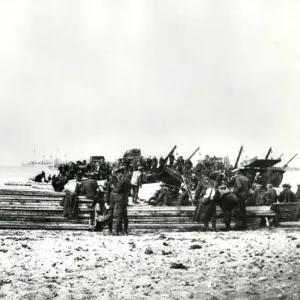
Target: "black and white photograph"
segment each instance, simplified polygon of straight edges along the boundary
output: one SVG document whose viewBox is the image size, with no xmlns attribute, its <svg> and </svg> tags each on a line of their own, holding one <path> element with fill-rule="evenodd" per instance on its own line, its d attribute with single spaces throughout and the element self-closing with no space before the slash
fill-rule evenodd
<svg viewBox="0 0 300 300">
<path fill-rule="evenodd" d="M 21 0 L 0 0 L 0 300 L 148 300 L 300 300 L 300 8 L 299 0 Z"/>
</svg>

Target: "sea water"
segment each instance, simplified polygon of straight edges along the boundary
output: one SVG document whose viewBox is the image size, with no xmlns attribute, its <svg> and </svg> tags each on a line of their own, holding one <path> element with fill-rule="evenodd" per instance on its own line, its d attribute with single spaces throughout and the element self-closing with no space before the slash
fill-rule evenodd
<svg viewBox="0 0 300 300">
<path fill-rule="evenodd" d="M 34 177 L 43 171 L 44 171 L 46 175 L 46 179 L 49 175 L 59 174 L 57 170 L 51 170 L 46 166 L 36 165 L 38 166 L 24 166 L 26 167 L 18 166 L 0 166 L 0 188 L 17 188 L 14 186 L 9 186 L 5 185 L 5 182 L 13 181 L 14 182 L 24 182 L 24 183 L 29 181 L 29 178 L 33 178 Z"/>
</svg>

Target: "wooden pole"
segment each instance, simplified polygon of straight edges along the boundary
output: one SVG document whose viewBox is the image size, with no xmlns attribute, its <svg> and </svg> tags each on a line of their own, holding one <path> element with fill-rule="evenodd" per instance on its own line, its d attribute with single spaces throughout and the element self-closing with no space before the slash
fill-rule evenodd
<svg viewBox="0 0 300 300">
<path fill-rule="evenodd" d="M 283 166 L 286 167 L 287 167 L 290 162 L 298 155 L 296 154 Z"/>
<path fill-rule="evenodd" d="M 201 147 L 197 147 L 197 149 L 192 153 L 188 159 L 189 160 L 195 155 L 200 148 Z"/>
<path fill-rule="evenodd" d="M 238 164 L 240 159 L 241 154 L 243 150 L 243 144 L 241 147 L 238 155 L 234 166 L 234 169 L 237 169 L 238 168 Z"/>
<path fill-rule="evenodd" d="M 272 151 L 272 147 L 270 147 L 265 158 L 267 160 Z"/>
</svg>

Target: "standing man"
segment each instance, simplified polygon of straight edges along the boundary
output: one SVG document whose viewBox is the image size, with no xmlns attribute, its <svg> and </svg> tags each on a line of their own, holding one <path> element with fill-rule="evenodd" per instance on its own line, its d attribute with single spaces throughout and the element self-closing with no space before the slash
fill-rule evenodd
<svg viewBox="0 0 300 300">
<path fill-rule="evenodd" d="M 177 160 L 177 168 L 178 172 L 182 175 L 183 174 L 184 166 L 185 161 L 184 160 L 182 156 L 179 156 Z"/>
<path fill-rule="evenodd" d="M 116 174 L 117 182 L 114 186 L 111 196 L 112 196 L 111 202 L 112 208 L 112 214 L 115 219 L 115 231 L 116 235 L 119 235 L 122 227 L 122 223 L 124 222 L 124 232 L 127 236 L 128 232 L 128 213 L 127 215 L 128 198 L 129 192 L 131 188 L 131 184 L 128 178 L 125 174 L 125 167 L 120 167 L 122 168 L 117 169 L 115 173 Z"/>
<path fill-rule="evenodd" d="M 169 166 L 172 167 L 173 167 L 175 159 L 174 155 L 173 154 L 172 152 L 169 157 Z"/>
<path fill-rule="evenodd" d="M 243 229 L 246 229 L 247 225 L 246 216 L 246 201 L 249 196 L 249 191 L 250 187 L 249 185 L 249 181 L 247 177 L 243 175 L 242 170 L 238 170 L 238 172 L 234 182 L 234 189 L 233 191 L 235 195 L 236 195 L 238 199 L 238 203 L 240 211 L 242 224 Z"/>
<path fill-rule="evenodd" d="M 138 195 L 139 189 L 142 185 L 143 170 L 144 169 L 140 166 L 137 171 L 134 171 L 131 180 L 132 189 L 133 191 L 132 200 L 134 204 L 138 204 Z"/>
<path fill-rule="evenodd" d="M 157 169 L 158 161 L 156 157 L 154 156 L 152 160 L 152 171 L 155 171 Z"/>
</svg>

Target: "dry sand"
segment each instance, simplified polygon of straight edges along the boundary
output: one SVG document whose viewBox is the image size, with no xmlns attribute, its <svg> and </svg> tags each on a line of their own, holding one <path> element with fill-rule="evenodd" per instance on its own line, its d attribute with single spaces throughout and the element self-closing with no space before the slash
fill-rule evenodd
<svg viewBox="0 0 300 300">
<path fill-rule="evenodd" d="M 0 230 L 0 299 L 36 299 L 40 300 L 47 299 L 257 299 L 300 299 L 300 232 L 278 229 L 266 230 L 257 231 L 218 233 L 209 232 L 173 233 L 136 235 L 115 237 L 93 232 L 21 231 Z M 186 269 L 171 269 L 172 262 L 182 264 Z"/>
</svg>

